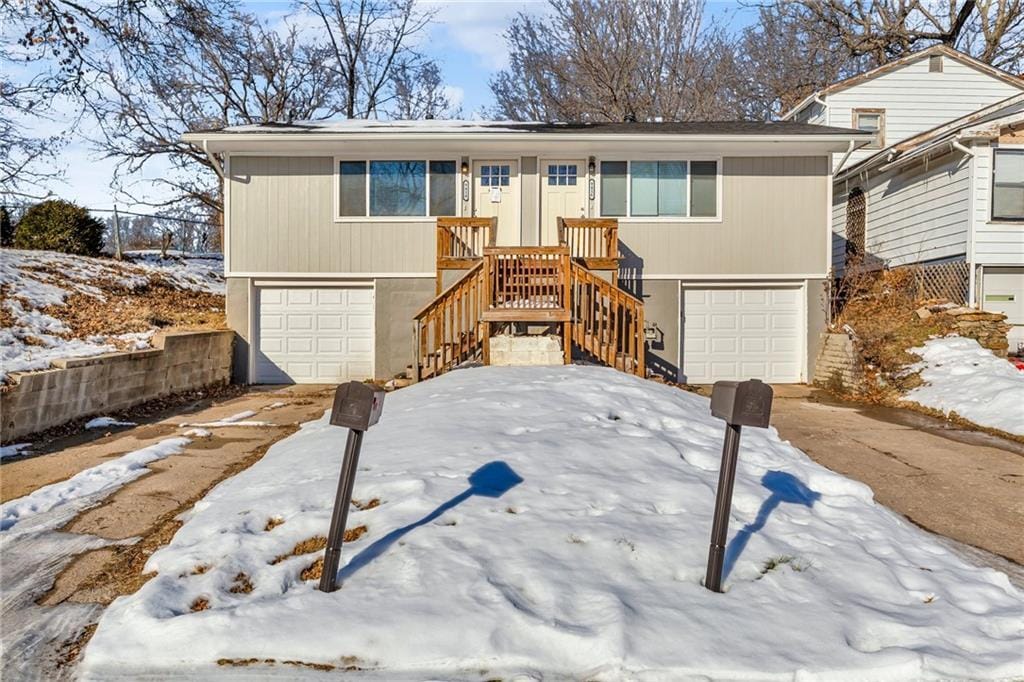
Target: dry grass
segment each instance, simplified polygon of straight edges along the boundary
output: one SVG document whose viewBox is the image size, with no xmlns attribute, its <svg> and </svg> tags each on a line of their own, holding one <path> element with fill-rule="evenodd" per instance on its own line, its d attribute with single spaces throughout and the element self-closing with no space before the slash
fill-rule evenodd
<svg viewBox="0 0 1024 682">
<path fill-rule="evenodd" d="M 926 302 L 919 299 L 920 288 L 913 268 L 903 268 L 896 270 L 853 272 L 843 279 L 840 288 L 845 304 L 833 325 L 836 329 L 851 328 L 855 335 L 854 342 L 865 368 L 867 380 L 858 390 L 858 398 L 884 403 L 893 396 L 914 387 L 920 380 L 916 375 L 906 375 L 905 367 L 919 360 L 907 350 L 922 345 L 930 338 L 945 335 L 954 330 L 954 320 L 940 313 L 921 320 L 914 312 Z"/>
<path fill-rule="evenodd" d="M 264 531 L 268 532 L 281 525 L 285 522 L 283 518 L 279 517 L 272 517 L 267 520 Z"/>
<path fill-rule="evenodd" d="M 311 565 L 304 569 L 300 574 L 300 579 L 304 581 L 314 580 L 318 580 L 321 578 L 323 569 L 323 558 L 321 557 L 314 561 Z"/>
<path fill-rule="evenodd" d="M 377 507 L 381 504 L 381 500 L 378 498 L 374 498 L 366 502 L 362 502 L 358 500 L 353 499 L 351 503 L 357 509 L 361 511 L 372 509 Z"/>
<path fill-rule="evenodd" d="M 233 594 L 248 594 L 252 592 L 254 588 L 254 586 L 247 574 L 243 572 L 239 572 L 233 579 L 233 584 L 229 591 Z"/>
<path fill-rule="evenodd" d="M 210 607 L 210 603 L 208 598 L 204 597 L 199 597 L 194 600 L 190 606 L 190 611 L 194 612 L 198 612 L 208 610 Z"/>
<path fill-rule="evenodd" d="M 327 537 L 317 535 L 301 541 L 295 545 L 289 553 L 277 556 L 270 563 L 275 565 L 295 556 L 299 556 L 325 550 L 327 543 Z M 357 540 L 363 536 L 367 531 L 367 526 L 361 525 L 353 528 L 346 529 L 343 536 L 343 542 L 352 542 Z"/>
</svg>

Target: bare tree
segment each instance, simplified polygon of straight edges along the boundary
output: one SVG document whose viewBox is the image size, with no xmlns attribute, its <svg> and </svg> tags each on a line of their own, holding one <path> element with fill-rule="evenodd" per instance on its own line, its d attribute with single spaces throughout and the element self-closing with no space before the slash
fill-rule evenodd
<svg viewBox="0 0 1024 682">
<path fill-rule="evenodd" d="M 428 63 L 414 48 L 414 42 L 432 20 L 434 12 L 420 10 L 415 0 L 301 0 L 299 4 L 319 19 L 326 33 L 332 59 L 324 62 L 323 67 L 332 71 L 343 87 L 343 114 L 348 118 L 370 118 L 382 113 L 396 99 L 395 76 L 401 70 L 414 72 Z"/>
<path fill-rule="evenodd" d="M 452 103 L 445 89 L 444 82 L 439 68 L 435 62 L 427 62 L 417 67 L 403 64 L 396 68 L 392 78 L 394 93 L 393 103 L 388 112 L 391 117 L 405 120 L 431 118 L 459 118 L 461 114 L 461 107 Z"/>
<path fill-rule="evenodd" d="M 550 12 L 543 16 L 519 14 L 505 34 L 510 50 L 510 67 L 496 75 L 490 85 L 497 102 L 496 115 L 513 119 L 621 121 L 625 119 L 648 120 L 682 120 L 712 117 L 719 113 L 718 79 L 719 51 L 724 45 L 722 28 L 704 20 L 702 0 L 654 0 L 632 3 L 615 0 L 550 0 Z"/>
<path fill-rule="evenodd" d="M 89 103 L 94 116 L 101 124 L 102 138 L 93 141 L 106 156 L 116 161 L 118 178 L 134 177 L 148 162 L 161 157 L 170 163 L 172 170 L 155 181 L 168 189 L 168 199 L 150 205 L 167 206 L 186 201 L 221 212 L 221 184 L 205 151 L 180 140 L 186 131 L 236 125 L 329 118 L 342 112 L 341 85 L 333 71 L 320 67 L 329 54 L 327 46 L 300 34 L 296 27 L 274 30 L 254 16 L 237 10 L 196 6 L 165 25 L 163 38 L 153 42 L 145 55 L 139 59 L 101 61 L 96 67 L 106 83 L 105 96 Z M 122 188 L 131 195 L 133 187 Z"/>
<path fill-rule="evenodd" d="M 831 42 L 851 58 L 867 58 L 874 66 L 938 43 L 960 49 L 989 64 L 1013 72 L 1019 72 L 1024 65 L 1024 0 L 778 0 L 780 10 L 802 18 L 807 34 Z"/>
</svg>

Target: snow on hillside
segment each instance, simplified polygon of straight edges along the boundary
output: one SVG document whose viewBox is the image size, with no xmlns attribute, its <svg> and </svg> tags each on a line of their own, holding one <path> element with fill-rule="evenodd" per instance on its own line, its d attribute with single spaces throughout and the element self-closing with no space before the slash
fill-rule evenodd
<svg viewBox="0 0 1024 682">
<path fill-rule="evenodd" d="M 902 399 L 939 410 L 946 414 L 953 412 L 976 424 L 1024 436 L 1024 374 L 1005 359 L 996 356 L 973 339 L 957 337 L 947 337 L 928 340 L 923 347 L 914 348 L 909 351 L 920 356 L 922 361 L 910 367 L 908 371 L 919 371 L 924 384 L 908 392 Z"/>
<path fill-rule="evenodd" d="M 177 258 L 161 260 L 157 254 L 128 254 L 138 262 L 76 256 L 54 252 L 4 249 L 0 252 L 0 288 L 3 300 L 0 316 L 0 382 L 12 372 L 46 369 L 54 359 L 101 354 L 123 348 L 146 348 L 155 329 L 135 333 L 84 336 L 75 334 L 50 307 L 66 305 L 68 296 L 81 295 L 104 302 L 112 289 L 133 291 L 144 290 L 158 280 L 174 289 L 224 295 L 223 262 L 213 258 Z"/>
<path fill-rule="evenodd" d="M 381 421 L 365 437 L 348 528 L 366 531 L 342 549 L 341 590 L 327 595 L 316 590 L 315 572 L 302 576 L 323 553 L 295 546 L 327 532 L 346 432 L 318 419 L 272 447 L 258 463 L 218 486 L 194 507 L 169 545 L 153 554 L 143 570 L 159 573 L 135 594 L 116 600 L 104 614 L 82 662 L 85 679 L 158 677 L 169 672 L 207 679 L 220 671 L 252 678 L 274 673 L 294 677 L 318 663 L 378 680 L 509 679 L 677 680 L 695 678 L 832 680 L 1015 677 L 1022 671 L 1024 597 L 1002 573 L 968 566 L 928 534 L 874 502 L 869 488 L 815 464 L 771 430 L 744 429 L 730 531 L 724 595 L 702 588 L 724 426 L 699 396 L 603 368 L 572 366 L 553 368 L 482 368 L 457 371 L 388 395 Z"/>
</svg>

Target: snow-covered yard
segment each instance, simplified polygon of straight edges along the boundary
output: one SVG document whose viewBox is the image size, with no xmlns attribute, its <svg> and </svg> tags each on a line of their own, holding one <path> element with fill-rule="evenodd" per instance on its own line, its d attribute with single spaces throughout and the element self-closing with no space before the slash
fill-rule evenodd
<svg viewBox="0 0 1024 682">
<path fill-rule="evenodd" d="M 212 254 L 199 258 L 178 257 L 164 260 L 154 253 L 129 253 L 126 261 L 75 256 L 55 252 L 3 249 L 0 253 L 0 289 L 3 293 L 0 332 L 0 382 L 10 373 L 45 369 L 56 359 L 100 354 L 127 348 L 148 348 L 156 327 L 125 333 L 87 333 L 71 327 L 57 311 L 66 306 L 69 297 L 79 295 L 97 304 L 104 303 L 116 293 L 148 290 L 156 281 L 171 291 L 184 291 L 224 296 L 223 262 Z M 89 327 L 100 329 L 104 326 L 101 320 Z M 110 313 L 97 311 L 97 317 Z M 112 320 L 111 325 L 116 327 L 119 320 Z M 75 311 L 81 316 L 89 311 Z"/>
<path fill-rule="evenodd" d="M 375 679 L 509 679 L 676 680 L 686 678 L 829 679 L 1008 678 L 1024 671 L 1023 597 L 1000 572 L 970 567 L 920 530 L 874 502 L 869 488 L 822 468 L 770 431 L 747 429 L 743 435 L 727 559 L 726 594 L 713 594 L 702 587 L 723 431 L 702 397 L 599 367 L 483 368 L 458 371 L 387 396 L 382 422 L 366 435 L 348 528 L 366 532 L 343 548 L 342 589 L 329 595 L 318 592 L 310 569 L 322 554 L 313 538 L 326 534 L 346 433 L 320 418 L 271 448 L 259 463 L 221 484 L 193 509 L 169 545 L 152 555 L 144 570 L 159 573 L 133 595 L 116 600 L 104 614 L 81 664 L 86 679 L 216 673 L 312 675 L 311 664 L 358 671 Z"/>
<path fill-rule="evenodd" d="M 908 392 L 902 399 L 936 409 L 948 414 L 952 412 L 976 424 L 1024 436 L 1024 373 L 1004 359 L 981 347 L 976 340 L 954 336 L 929 340 L 924 346 L 909 350 L 923 359 L 908 370 L 918 371 L 925 384 Z"/>
</svg>

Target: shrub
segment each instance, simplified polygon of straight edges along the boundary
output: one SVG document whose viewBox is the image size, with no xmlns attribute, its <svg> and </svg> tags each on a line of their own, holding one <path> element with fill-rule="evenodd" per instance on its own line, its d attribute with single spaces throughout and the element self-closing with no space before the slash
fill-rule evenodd
<svg viewBox="0 0 1024 682">
<path fill-rule="evenodd" d="M 6 206 L 0 206 L 0 247 L 8 247 L 12 245 L 13 241 L 13 237 L 14 227 L 11 215 Z"/>
<path fill-rule="evenodd" d="M 26 249 L 53 250 L 77 255 L 96 256 L 102 252 L 104 227 L 102 223 L 91 216 L 87 210 L 70 202 L 59 200 L 49 200 L 35 205 L 28 209 L 18 223 L 14 233 L 14 247 Z"/>
</svg>

